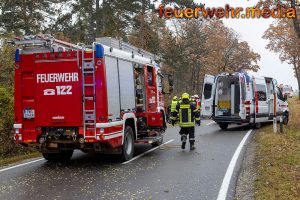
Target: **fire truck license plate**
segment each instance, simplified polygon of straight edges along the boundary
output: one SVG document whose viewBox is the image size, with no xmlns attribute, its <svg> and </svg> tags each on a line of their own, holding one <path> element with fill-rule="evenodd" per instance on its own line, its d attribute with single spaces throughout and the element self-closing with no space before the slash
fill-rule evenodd
<svg viewBox="0 0 300 200">
<path fill-rule="evenodd" d="M 23 118 L 26 119 L 33 119 L 35 117 L 35 113 L 33 109 L 24 109 L 23 112 Z"/>
</svg>

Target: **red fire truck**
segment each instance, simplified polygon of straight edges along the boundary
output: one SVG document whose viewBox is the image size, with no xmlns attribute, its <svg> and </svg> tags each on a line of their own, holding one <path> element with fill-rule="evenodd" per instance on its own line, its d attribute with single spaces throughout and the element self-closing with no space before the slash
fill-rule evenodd
<svg viewBox="0 0 300 200">
<path fill-rule="evenodd" d="M 169 77 L 161 75 L 159 66 L 155 61 L 156 57 L 152 54 L 112 38 L 100 38 L 90 46 L 80 44 L 74 45 L 54 38 L 50 36 L 28 36 L 14 39 L 11 43 L 17 46 L 15 57 L 15 113 L 14 138 L 18 143 L 28 147 L 37 147 L 42 153 L 45 159 L 52 161 L 69 160 L 72 156 L 74 149 L 79 149 L 85 152 L 95 152 L 113 154 L 119 154 L 124 161 L 132 158 L 135 143 L 144 143 L 156 146 L 161 144 L 166 127 L 166 121 L 163 94 L 167 93 L 164 88 L 172 89 L 172 85 L 163 88 L 163 82 L 169 83 Z"/>
</svg>

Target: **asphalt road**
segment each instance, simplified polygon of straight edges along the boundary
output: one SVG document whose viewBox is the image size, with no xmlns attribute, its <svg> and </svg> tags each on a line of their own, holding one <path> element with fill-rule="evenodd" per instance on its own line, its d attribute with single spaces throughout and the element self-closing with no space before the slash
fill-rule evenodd
<svg viewBox="0 0 300 200">
<path fill-rule="evenodd" d="M 78 151 L 73 155 L 72 160 L 68 163 L 60 163 L 54 164 L 43 160 L 0 172 L 0 199 L 40 199 L 44 200 L 49 199 L 155 199 L 162 200 L 185 199 L 200 200 L 204 199 L 211 200 L 217 199 L 220 188 L 226 171 L 235 151 L 249 128 L 245 127 L 230 126 L 227 131 L 221 131 L 218 125 L 209 121 L 203 120 L 202 126 L 196 128 L 196 150 L 192 151 L 187 148 L 184 152 L 180 147 L 179 127 L 173 127 L 168 128 L 163 142 L 173 141 L 149 153 L 144 155 L 133 161 L 125 164 L 117 161 L 115 157 L 107 156 L 85 154 Z M 234 170 L 227 196 L 227 199 L 233 199 L 235 184 L 242 158 L 243 150 L 234 169 Z M 153 148 L 148 145 L 139 145 L 135 147 L 135 157 Z"/>
</svg>

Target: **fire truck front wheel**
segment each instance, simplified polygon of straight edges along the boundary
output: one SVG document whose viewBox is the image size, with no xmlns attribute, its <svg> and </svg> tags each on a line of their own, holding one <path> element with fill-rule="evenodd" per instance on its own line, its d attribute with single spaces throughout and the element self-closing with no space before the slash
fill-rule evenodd
<svg viewBox="0 0 300 200">
<path fill-rule="evenodd" d="M 130 126 L 126 126 L 124 136 L 124 140 L 122 148 L 122 152 L 121 159 L 124 161 L 130 160 L 133 156 L 134 150 L 134 140 L 133 131 L 131 127 Z"/>
<path fill-rule="evenodd" d="M 61 151 L 58 153 L 42 153 L 43 157 L 47 160 L 51 162 L 66 161 L 70 160 L 73 154 L 73 150 L 64 150 L 66 151 Z"/>
</svg>

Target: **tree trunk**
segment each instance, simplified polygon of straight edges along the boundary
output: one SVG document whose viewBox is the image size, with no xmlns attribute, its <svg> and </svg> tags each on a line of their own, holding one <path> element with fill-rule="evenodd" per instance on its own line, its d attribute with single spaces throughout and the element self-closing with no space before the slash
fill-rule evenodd
<svg viewBox="0 0 300 200">
<path fill-rule="evenodd" d="M 298 98 L 300 101 L 300 79 L 298 79 Z"/>
<path fill-rule="evenodd" d="M 300 100 L 300 76 L 298 66 L 299 68 L 299 60 L 297 65 L 296 56 L 294 56 L 293 59 L 293 65 L 295 73 L 296 79 L 297 77 L 298 87 L 298 91 L 299 95 L 298 93 L 298 97 Z"/>
<path fill-rule="evenodd" d="M 190 80 L 192 84 L 191 83 L 192 87 L 192 92 L 196 91 L 195 90 L 195 65 L 193 65 L 192 69 L 192 73 L 191 80 Z"/>
<path fill-rule="evenodd" d="M 300 37 L 300 21 L 298 20 L 296 6 L 296 0 L 291 0 L 291 7 L 295 9 L 296 11 L 296 16 L 297 17 L 293 18 L 293 22 L 295 30 L 298 36 L 299 39 Z"/>
</svg>

